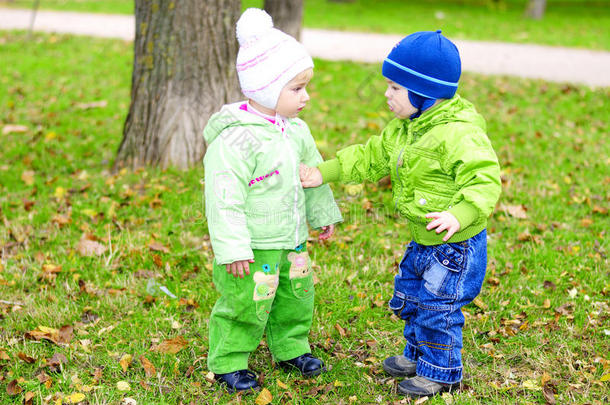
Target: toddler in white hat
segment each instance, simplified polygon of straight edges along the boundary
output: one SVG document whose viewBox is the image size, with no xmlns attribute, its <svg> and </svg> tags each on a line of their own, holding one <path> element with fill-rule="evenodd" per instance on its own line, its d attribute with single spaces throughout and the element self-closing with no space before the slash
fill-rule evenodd
<svg viewBox="0 0 610 405">
<path fill-rule="evenodd" d="M 294 370 L 306 377 L 316 376 L 325 371 L 324 362 L 312 355 L 308 338 L 313 316 L 314 294 L 313 274 L 307 249 L 308 225 L 321 230 L 319 239 L 327 239 L 334 233 L 334 224 L 343 220 L 328 185 L 303 190 L 299 176 L 299 163 L 314 166 L 323 162 L 307 125 L 297 116 L 310 100 L 306 88 L 313 75 L 313 61 L 302 45 L 290 36 L 274 28 L 270 15 L 259 9 L 247 9 L 237 23 L 237 35 L 240 45 L 236 66 L 241 88 L 247 100 L 223 106 L 207 123 L 204 134 L 208 147 L 204 158 L 205 174 L 205 202 L 209 233 L 214 252 L 213 281 L 220 295 L 210 315 L 208 367 L 231 392 L 259 389 L 255 374 L 248 369 L 248 359 L 266 333 L 269 349 L 278 365 L 288 370 Z"/>
</svg>

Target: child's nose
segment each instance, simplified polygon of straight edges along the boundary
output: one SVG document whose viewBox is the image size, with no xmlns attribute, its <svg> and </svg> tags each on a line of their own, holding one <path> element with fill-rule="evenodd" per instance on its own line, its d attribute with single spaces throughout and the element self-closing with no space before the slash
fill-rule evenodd
<svg viewBox="0 0 610 405">
<path fill-rule="evenodd" d="M 311 99 L 310 98 L 307 91 L 305 90 L 304 89 L 302 100 L 303 102 L 307 102 Z"/>
<path fill-rule="evenodd" d="M 384 95 L 386 98 L 390 98 L 390 91 L 389 87 L 388 87 L 385 92 Z"/>
</svg>

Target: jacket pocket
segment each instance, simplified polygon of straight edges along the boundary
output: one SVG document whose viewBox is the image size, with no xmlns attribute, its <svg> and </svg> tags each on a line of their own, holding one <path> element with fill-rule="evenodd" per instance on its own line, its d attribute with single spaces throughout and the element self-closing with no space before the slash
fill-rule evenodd
<svg viewBox="0 0 610 405">
<path fill-rule="evenodd" d="M 426 213 L 431 212 L 440 212 L 446 210 L 448 207 L 452 196 L 432 192 L 428 190 L 418 189 L 414 189 L 414 199 L 413 204 L 417 207 L 419 211 Z"/>
</svg>

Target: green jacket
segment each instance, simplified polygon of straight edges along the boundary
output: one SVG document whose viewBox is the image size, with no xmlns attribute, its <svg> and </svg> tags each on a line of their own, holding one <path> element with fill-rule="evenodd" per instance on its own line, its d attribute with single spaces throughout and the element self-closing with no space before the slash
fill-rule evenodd
<svg viewBox="0 0 610 405">
<path fill-rule="evenodd" d="M 432 108 L 413 120 L 394 119 L 384 129 L 381 135 L 371 137 L 365 145 L 352 145 L 338 152 L 337 157 L 318 166 L 325 182 L 335 181 L 360 183 L 365 180 L 376 181 L 387 175 L 391 176 L 394 203 L 399 213 L 408 219 L 412 237 L 418 243 L 426 245 L 442 244 L 445 233 L 436 234 L 435 230 L 427 231 L 425 226 L 431 221 L 424 216 L 431 212 L 450 211 L 458 220 L 462 228 L 447 242 L 457 242 L 465 240 L 477 234 L 487 226 L 487 219 L 492 212 L 501 192 L 500 171 L 498 160 L 487 136 L 485 121 L 470 102 L 456 95 Z"/>
<path fill-rule="evenodd" d="M 287 119 L 284 133 L 275 125 L 263 118 L 240 108 L 244 101 L 225 106 L 210 118 L 204 130 L 204 137 L 208 146 L 204 157 L 205 177 L 205 205 L 211 241 L 217 263 L 222 264 L 254 258 L 252 249 L 293 249 L 307 240 L 308 234 L 307 221 L 314 229 L 343 221 L 329 185 L 320 188 L 303 190 L 299 177 L 299 162 L 313 166 L 323 162 L 307 125 L 301 119 Z"/>
</svg>

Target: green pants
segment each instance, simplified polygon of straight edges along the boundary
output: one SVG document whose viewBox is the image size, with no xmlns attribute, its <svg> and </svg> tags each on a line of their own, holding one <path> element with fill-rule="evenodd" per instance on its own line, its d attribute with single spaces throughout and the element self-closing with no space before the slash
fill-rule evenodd
<svg viewBox="0 0 610 405">
<path fill-rule="evenodd" d="M 208 369 L 218 375 L 248 368 L 248 357 L 258 346 L 265 332 L 269 349 L 276 361 L 285 361 L 310 352 L 308 337 L 313 315 L 314 293 L 313 273 L 310 266 L 308 254 L 304 244 L 293 250 L 254 250 L 255 262 L 250 264 L 250 275 L 244 275 L 243 279 L 235 277 L 227 272 L 225 266 L 214 264 L 213 281 L 220 295 L 210 315 Z"/>
</svg>

